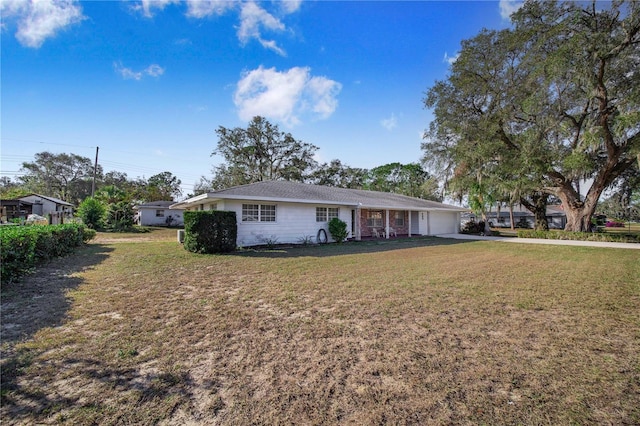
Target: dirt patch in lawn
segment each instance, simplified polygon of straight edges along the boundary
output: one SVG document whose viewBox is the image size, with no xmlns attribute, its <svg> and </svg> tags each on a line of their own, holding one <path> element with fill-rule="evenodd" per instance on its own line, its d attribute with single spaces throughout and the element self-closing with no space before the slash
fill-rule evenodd
<svg viewBox="0 0 640 426">
<path fill-rule="evenodd" d="M 223 256 L 194 255 L 185 251 L 167 234 L 165 242 L 93 244 L 77 255 L 48 265 L 50 276 L 60 277 L 52 293 L 65 295 L 48 320 L 37 320 L 37 306 L 22 314 L 14 307 L 33 304 L 34 290 L 47 284 L 35 274 L 2 298 L 3 328 L 5 324 L 5 303 L 13 307 L 6 317 L 13 330 L 3 345 L 2 418 L 8 424 L 60 423 L 65 424 L 497 424 L 637 424 L 640 418 L 640 271 L 635 252 L 574 247 L 510 245 L 485 242 L 438 244 L 433 240 L 253 251 Z"/>
</svg>

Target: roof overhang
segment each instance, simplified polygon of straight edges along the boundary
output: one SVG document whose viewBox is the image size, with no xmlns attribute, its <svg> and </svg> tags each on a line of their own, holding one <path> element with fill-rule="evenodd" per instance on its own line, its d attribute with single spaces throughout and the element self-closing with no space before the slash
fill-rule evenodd
<svg viewBox="0 0 640 426">
<path fill-rule="evenodd" d="M 328 205 L 343 206 L 356 209 L 387 210 L 422 211 L 464 212 L 470 211 L 469 209 L 454 207 L 428 207 L 404 205 L 400 204 L 396 205 L 381 205 L 357 203 L 341 201 L 289 198 L 240 195 L 226 195 L 222 197 L 216 194 L 206 193 L 172 205 L 171 204 L 170 209 L 184 209 L 195 205 L 202 204 L 206 201 L 211 202 L 215 202 L 227 200 L 266 202 L 277 203 L 309 204 L 316 205 Z"/>
</svg>

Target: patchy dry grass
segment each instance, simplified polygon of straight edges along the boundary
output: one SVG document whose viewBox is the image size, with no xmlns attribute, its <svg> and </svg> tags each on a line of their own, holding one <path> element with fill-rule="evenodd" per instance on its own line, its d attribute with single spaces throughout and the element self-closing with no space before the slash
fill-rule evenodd
<svg viewBox="0 0 640 426">
<path fill-rule="evenodd" d="M 422 239 L 257 251 L 221 256 L 192 255 L 176 244 L 174 230 L 143 244 L 130 241 L 132 235 L 119 241 L 99 239 L 78 254 L 50 264 L 2 297 L 2 419 L 7 424 L 61 423 L 68 424 L 526 424 L 639 424 L 640 416 L 640 263 L 636 251 Z M 55 308 L 42 313 L 53 299 Z"/>
</svg>

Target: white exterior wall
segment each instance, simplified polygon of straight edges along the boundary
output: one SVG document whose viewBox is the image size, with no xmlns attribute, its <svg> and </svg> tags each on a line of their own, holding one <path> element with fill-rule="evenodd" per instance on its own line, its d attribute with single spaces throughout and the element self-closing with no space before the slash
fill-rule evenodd
<svg viewBox="0 0 640 426">
<path fill-rule="evenodd" d="M 20 199 L 34 204 L 33 208 L 33 212 L 45 217 L 50 213 L 54 213 L 58 211 L 65 211 L 70 213 L 73 207 L 61 205 L 57 209 L 57 204 L 54 202 L 44 198 L 39 197 L 35 195 L 29 195 L 31 196 L 21 197 Z M 39 207 L 36 205 L 41 203 L 42 207 L 42 212 L 38 211 Z"/>
<path fill-rule="evenodd" d="M 451 212 L 429 211 L 429 235 L 437 235 L 458 233 L 459 227 L 459 213 L 455 212 Z"/>
<path fill-rule="evenodd" d="M 338 207 L 329 205 L 323 205 L 250 201 L 238 201 L 226 200 L 223 206 L 218 202 L 218 210 L 235 211 L 238 223 L 237 245 L 241 246 L 264 245 L 267 239 L 273 241 L 278 244 L 283 243 L 299 243 L 308 237 L 315 243 L 319 229 L 325 229 L 329 242 L 333 241 L 329 232 L 327 222 L 316 222 L 316 207 Z M 276 205 L 276 222 L 242 222 L 242 204 L 263 204 Z M 351 226 L 351 208 L 346 206 L 339 206 L 339 213 L 339 218 L 347 224 L 347 229 L 350 234 Z"/>
<path fill-rule="evenodd" d="M 138 210 L 140 219 L 139 223 L 143 226 L 166 226 L 166 218 L 170 215 L 174 220 L 171 226 L 181 226 L 184 224 L 183 215 L 183 209 L 176 209 L 149 207 L 139 207 Z M 164 217 L 156 217 L 156 210 L 164 210 Z"/>
</svg>

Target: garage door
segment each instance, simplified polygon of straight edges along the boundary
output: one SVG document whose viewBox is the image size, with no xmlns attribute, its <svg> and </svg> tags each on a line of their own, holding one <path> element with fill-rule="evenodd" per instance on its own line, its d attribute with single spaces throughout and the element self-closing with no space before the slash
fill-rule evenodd
<svg viewBox="0 0 640 426">
<path fill-rule="evenodd" d="M 435 235 L 456 233 L 457 229 L 457 213 L 439 212 L 430 212 L 429 216 L 430 220 L 430 231 L 431 235 Z"/>
</svg>

